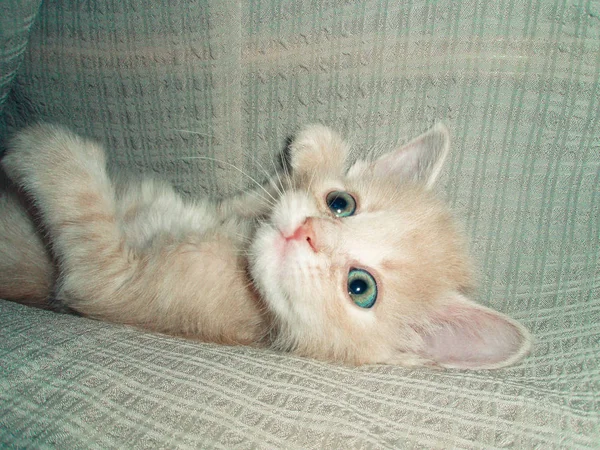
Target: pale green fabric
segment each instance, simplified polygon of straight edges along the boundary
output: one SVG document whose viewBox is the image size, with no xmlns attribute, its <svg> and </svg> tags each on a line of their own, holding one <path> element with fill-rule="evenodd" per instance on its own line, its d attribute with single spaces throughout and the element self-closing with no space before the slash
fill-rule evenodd
<svg viewBox="0 0 600 450">
<path fill-rule="evenodd" d="M 0 149 L 2 149 L 2 137 L 8 132 L 9 128 L 17 122 L 15 115 L 19 115 L 18 110 L 24 107 L 23 102 L 19 100 L 19 104 L 7 101 L 12 95 L 12 100 L 19 98 L 19 91 L 13 82 L 22 63 L 24 53 L 27 47 L 31 27 L 35 20 L 42 0 L 2 0 L 0 4 Z"/>
<path fill-rule="evenodd" d="M 232 348 L 191 342 L 70 316 L 40 311 L 0 301 L 0 313 L 6 322 L 0 333 L 0 376 L 0 447 L 75 449 L 237 448 L 334 449 L 373 448 L 391 449 L 408 448 L 569 448 L 598 448 L 598 411 L 588 364 L 576 356 L 565 355 L 554 374 L 541 371 L 535 361 L 507 370 L 464 373 L 454 371 L 410 370 L 387 365 L 354 369 L 242 347 Z"/>
<path fill-rule="evenodd" d="M 26 49 L 31 27 L 37 15 L 42 0 L 4 0 L 0 5 L 0 112 L 2 111 L 8 97 L 13 80 L 22 61 L 25 50 Z"/>
<path fill-rule="evenodd" d="M 453 132 L 453 148 L 439 187 L 465 225 L 480 272 L 479 300 L 522 321 L 537 338 L 533 354 L 512 370 L 478 373 L 415 371 L 384 367 L 353 370 L 265 352 L 194 344 L 76 318 L 1 305 L 0 444 L 60 448 L 82 447 L 357 448 L 600 448 L 600 268 L 600 4 L 596 1 L 362 1 L 242 1 L 99 2 L 49 1 L 43 5 L 19 78 L 24 96 L 37 105 L 45 119 L 63 123 L 107 143 L 111 165 L 165 175 L 186 195 L 222 195 L 252 184 L 228 163 L 260 179 L 293 131 L 306 122 L 320 121 L 349 134 L 359 151 L 388 146 L 424 131 L 436 120 L 443 120 Z M 229 164 L 189 156 L 221 159 Z"/>
</svg>

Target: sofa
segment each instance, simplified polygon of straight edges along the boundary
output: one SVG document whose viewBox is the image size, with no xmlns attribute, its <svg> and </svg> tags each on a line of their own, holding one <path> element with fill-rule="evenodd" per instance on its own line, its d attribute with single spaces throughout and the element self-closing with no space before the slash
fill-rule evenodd
<svg viewBox="0 0 600 450">
<path fill-rule="evenodd" d="M 186 197 L 231 195 L 252 185 L 232 165 L 259 179 L 272 169 L 289 136 L 304 123 L 323 122 L 350 137 L 358 153 L 402 143 L 441 119 L 452 131 L 452 149 L 438 188 L 464 227 L 478 268 L 478 301 L 520 320 L 536 338 L 531 354 L 513 367 L 492 371 L 433 370 L 385 366 L 346 367 L 256 348 L 223 346 L 171 337 L 0 300 L 0 447 L 57 449 L 294 448 L 310 449 L 407 448 L 496 448 L 553 449 L 600 448 L 600 6 L 598 2 L 453 0 L 390 2 L 384 0 L 272 1 L 193 0 L 153 1 L 4 0 L 0 5 L 0 140 L 30 121 L 58 122 L 105 144 L 111 168 L 166 177 Z"/>
</svg>

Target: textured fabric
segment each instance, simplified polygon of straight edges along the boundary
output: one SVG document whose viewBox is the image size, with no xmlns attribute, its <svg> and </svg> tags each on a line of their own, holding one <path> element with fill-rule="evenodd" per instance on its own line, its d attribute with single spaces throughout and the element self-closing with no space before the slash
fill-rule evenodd
<svg viewBox="0 0 600 450">
<path fill-rule="evenodd" d="M 42 0 L 3 0 L 0 4 L 0 138 L 6 133 L 9 123 L 14 122 L 6 118 L 13 115 L 12 111 L 6 113 L 5 108 L 17 71 L 22 62 L 28 40 L 31 27 L 37 15 Z"/>
<path fill-rule="evenodd" d="M 270 170 L 287 137 L 307 121 L 321 121 L 350 135 L 360 152 L 380 149 L 421 133 L 436 120 L 443 120 L 453 132 L 453 147 L 439 187 L 465 225 L 480 272 L 479 300 L 522 321 L 537 338 L 533 354 L 515 369 L 487 373 L 412 371 L 383 367 L 352 370 L 265 352 L 193 344 L 79 319 L 2 306 L 2 387 L 2 442 L 63 447 L 192 447 L 202 442 L 219 447 L 399 447 L 600 447 L 599 413 L 600 353 L 600 5 L 599 1 L 533 0 L 528 2 L 471 0 L 409 1 L 202 1 L 144 2 L 140 0 L 83 2 L 45 1 L 18 79 L 24 96 L 37 105 L 45 117 L 102 140 L 109 148 L 111 165 L 167 176 L 185 195 L 221 195 L 251 185 L 231 164 L 258 179 Z"/>
<path fill-rule="evenodd" d="M 26 48 L 30 30 L 38 11 L 42 0 L 5 0 L 0 5 L 0 111 L 2 111 L 2 107 L 6 101 L 13 79 L 16 75 L 18 67 L 22 61 L 23 55 Z"/>
<path fill-rule="evenodd" d="M 0 301 L 0 315 L 9 319 L 0 332 L 0 411 L 0 445 L 33 448 L 242 448 L 331 449 L 376 448 L 569 448 L 598 447 L 598 423 L 600 419 L 589 369 L 576 358 L 566 354 L 559 373 L 540 373 L 532 362 L 508 370 L 468 373 L 451 371 L 409 370 L 387 365 L 353 369 L 241 347 L 233 348 L 202 344 L 140 332 L 129 328 L 35 310 Z"/>
</svg>

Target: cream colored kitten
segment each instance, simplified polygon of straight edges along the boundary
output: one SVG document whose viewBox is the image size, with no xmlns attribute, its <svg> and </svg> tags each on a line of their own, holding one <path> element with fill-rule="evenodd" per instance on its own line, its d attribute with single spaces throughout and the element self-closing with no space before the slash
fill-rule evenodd
<svg viewBox="0 0 600 450">
<path fill-rule="evenodd" d="M 471 271 L 463 240 L 445 206 L 430 193 L 448 152 L 449 136 L 441 124 L 408 144 L 373 161 L 357 161 L 346 170 L 347 144 L 330 129 L 317 125 L 306 127 L 291 144 L 291 176 L 223 203 L 184 202 L 169 186 L 152 180 L 116 187 L 106 174 L 104 150 L 97 144 L 56 126 L 39 125 L 24 130 L 14 138 L 2 163 L 7 174 L 34 202 L 58 266 L 56 283 L 52 286 L 52 265 L 29 219 L 10 195 L 0 199 L 4 232 L 0 230 L 0 297 L 38 302 L 49 297 L 51 288 L 58 301 L 86 316 L 214 342 L 263 345 L 309 357 L 355 364 L 380 363 L 468 368 L 497 368 L 516 362 L 527 353 L 531 341 L 528 333 L 517 321 L 470 301 Z"/>
</svg>

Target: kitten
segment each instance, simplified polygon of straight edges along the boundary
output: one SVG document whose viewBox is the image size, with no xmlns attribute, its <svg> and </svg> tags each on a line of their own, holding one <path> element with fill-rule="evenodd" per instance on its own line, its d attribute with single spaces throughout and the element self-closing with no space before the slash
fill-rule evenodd
<svg viewBox="0 0 600 450">
<path fill-rule="evenodd" d="M 291 173 L 254 191 L 217 204 L 204 200 L 185 202 L 167 185 L 150 179 L 119 186 L 108 178 L 103 147 L 57 126 L 37 125 L 16 134 L 2 163 L 7 175 L 33 199 L 59 269 L 53 293 L 63 304 L 88 317 L 134 325 L 161 332 L 227 344 L 263 345 L 309 357 L 352 364 L 384 363 L 411 366 L 424 365 L 470 369 L 503 367 L 520 360 L 530 349 L 531 337 L 520 323 L 471 301 L 472 274 L 464 242 L 445 206 L 431 192 L 449 149 L 449 133 L 441 124 L 406 145 L 372 161 L 358 161 L 347 167 L 348 146 L 336 133 L 321 125 L 307 126 L 290 145 Z M 0 233 L 0 297 L 40 300 L 50 295 L 52 266 L 31 224 L 14 200 L 6 196 L 1 203 L 3 222 L 20 224 Z M 15 273 L 32 275 L 26 283 Z"/>
</svg>

